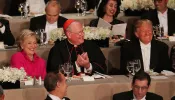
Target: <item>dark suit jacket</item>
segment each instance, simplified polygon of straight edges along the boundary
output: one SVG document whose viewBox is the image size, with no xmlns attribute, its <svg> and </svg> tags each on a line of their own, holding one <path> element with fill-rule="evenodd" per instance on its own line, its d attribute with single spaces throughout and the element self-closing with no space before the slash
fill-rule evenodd
<svg viewBox="0 0 175 100">
<path fill-rule="evenodd" d="M 175 96 L 171 98 L 171 100 L 175 100 Z"/>
<path fill-rule="evenodd" d="M 29 29 L 33 31 L 35 31 L 39 29 L 45 29 L 46 23 L 46 15 L 41 16 L 35 17 L 30 20 L 30 28 Z M 60 15 L 57 21 L 57 27 L 59 28 L 63 27 L 64 22 L 67 20 L 67 19 L 61 16 Z"/>
<path fill-rule="evenodd" d="M 171 35 L 169 36 L 173 35 L 174 32 L 175 34 L 174 22 L 175 24 L 175 11 L 172 9 L 168 8 L 167 17 L 168 15 L 168 35 Z M 159 22 L 157 10 L 153 10 L 145 14 L 140 18 L 143 19 L 148 19 L 152 21 L 154 27 L 155 26 L 161 24 Z"/>
<path fill-rule="evenodd" d="M 2 23 L 5 27 L 5 32 L 3 33 L 0 32 L 0 41 L 1 41 L 5 42 L 3 43 L 9 45 L 14 45 L 15 41 L 15 40 L 11 32 L 9 25 L 9 21 L 2 18 L 0 18 L 0 23 Z"/>
<path fill-rule="evenodd" d="M 45 100 L 52 100 L 47 94 L 47 96 Z M 69 98 L 65 97 L 62 99 L 67 100 L 71 100 Z"/>
<path fill-rule="evenodd" d="M 116 94 L 113 95 L 113 100 L 132 100 L 133 98 L 133 91 L 128 91 L 124 92 Z M 146 100 L 163 100 L 162 96 L 160 96 L 156 94 L 148 92 L 147 92 L 146 96 Z"/>
<path fill-rule="evenodd" d="M 150 69 L 153 69 L 154 67 L 154 71 L 159 73 L 163 70 L 172 70 L 170 66 L 170 60 L 168 54 L 168 46 L 164 43 L 157 40 L 152 40 L 151 43 L 151 48 L 150 65 Z M 140 43 L 138 39 L 136 40 L 134 42 L 134 40 L 130 42 L 126 42 L 122 48 L 121 46 L 121 63 L 120 72 L 123 74 L 128 74 L 128 72 L 126 68 L 127 61 L 129 61 L 135 59 L 140 59 L 141 63 L 141 68 L 142 72 L 144 70 L 143 66 L 143 62 L 141 50 Z"/>
</svg>

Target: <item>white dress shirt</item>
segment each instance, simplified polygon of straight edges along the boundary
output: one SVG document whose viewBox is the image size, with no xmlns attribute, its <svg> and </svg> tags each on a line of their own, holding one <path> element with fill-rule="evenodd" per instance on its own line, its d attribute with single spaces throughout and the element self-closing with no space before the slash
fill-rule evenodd
<svg viewBox="0 0 175 100">
<path fill-rule="evenodd" d="M 151 43 L 150 43 L 146 45 L 144 44 L 140 41 L 140 43 L 142 55 L 144 68 L 144 71 L 149 71 L 150 69 L 150 63 L 151 49 Z"/>
<path fill-rule="evenodd" d="M 84 72 L 87 73 L 91 73 L 92 71 L 92 64 L 90 62 L 90 67 L 88 69 L 84 68 Z M 81 68 L 78 66 L 76 62 L 75 63 L 77 72 L 80 73 L 81 72 Z"/>
<path fill-rule="evenodd" d="M 48 94 L 51 99 L 54 100 L 62 100 L 60 98 L 51 94 Z"/>
<path fill-rule="evenodd" d="M 163 27 L 164 31 L 164 36 L 167 35 L 168 35 L 168 23 L 167 10 L 163 13 L 162 13 L 158 11 L 158 17 L 160 25 L 160 27 Z"/>
<path fill-rule="evenodd" d="M 5 26 L 4 25 L 0 28 L 0 32 L 3 34 L 5 31 Z"/>
<path fill-rule="evenodd" d="M 30 13 L 39 14 L 43 14 L 45 11 L 45 4 L 44 0 L 27 0 L 28 5 L 29 3 L 30 9 Z"/>
<path fill-rule="evenodd" d="M 146 100 L 146 95 L 141 99 L 139 100 Z M 137 100 L 134 94 L 133 95 L 134 99 L 132 100 Z"/>
<path fill-rule="evenodd" d="M 56 23 L 51 24 L 48 22 L 46 22 L 45 31 L 47 35 L 47 39 L 46 43 L 48 43 L 48 41 L 50 38 L 50 33 L 52 30 L 57 28 L 57 22 L 54 22 Z"/>
</svg>

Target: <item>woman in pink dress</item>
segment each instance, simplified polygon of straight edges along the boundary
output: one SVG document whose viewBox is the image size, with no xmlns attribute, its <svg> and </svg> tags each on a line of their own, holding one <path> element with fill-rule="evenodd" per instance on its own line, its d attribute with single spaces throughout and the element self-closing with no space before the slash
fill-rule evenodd
<svg viewBox="0 0 175 100">
<path fill-rule="evenodd" d="M 17 43 L 19 51 L 19 52 L 16 53 L 12 55 L 11 60 L 11 66 L 16 68 L 20 68 L 23 67 L 26 72 L 28 76 L 30 76 L 38 78 L 41 76 L 41 77 L 43 80 L 46 74 L 46 62 L 45 60 L 41 58 L 36 54 L 37 44 L 36 34 L 33 32 L 29 30 L 23 30 L 20 35 L 17 39 Z"/>
</svg>

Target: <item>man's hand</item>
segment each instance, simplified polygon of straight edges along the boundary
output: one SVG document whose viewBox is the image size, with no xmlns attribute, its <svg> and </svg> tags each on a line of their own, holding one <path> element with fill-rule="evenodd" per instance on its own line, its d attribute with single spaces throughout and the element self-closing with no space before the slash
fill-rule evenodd
<svg viewBox="0 0 175 100">
<path fill-rule="evenodd" d="M 84 53 L 83 53 L 80 55 L 78 55 L 76 63 L 77 63 L 79 67 L 82 66 L 80 67 L 85 67 L 87 70 L 90 66 L 90 64 L 88 56 L 86 52 Z"/>
</svg>

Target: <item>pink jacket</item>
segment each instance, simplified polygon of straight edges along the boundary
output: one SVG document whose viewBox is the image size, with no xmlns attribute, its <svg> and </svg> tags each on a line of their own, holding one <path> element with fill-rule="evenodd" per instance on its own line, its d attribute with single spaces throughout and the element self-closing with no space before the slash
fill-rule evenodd
<svg viewBox="0 0 175 100">
<path fill-rule="evenodd" d="M 39 78 L 40 75 L 43 80 L 46 74 L 46 61 L 35 54 L 34 55 L 34 60 L 32 61 L 30 60 L 28 56 L 27 56 L 25 52 L 21 51 L 22 52 L 18 52 L 12 55 L 11 60 L 11 66 L 15 68 L 19 68 L 23 67 L 26 72 L 28 76 L 32 76 L 32 77 L 36 76 L 34 77 Z"/>
</svg>

